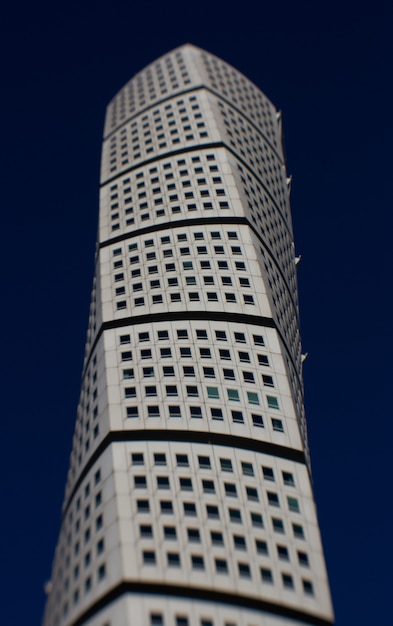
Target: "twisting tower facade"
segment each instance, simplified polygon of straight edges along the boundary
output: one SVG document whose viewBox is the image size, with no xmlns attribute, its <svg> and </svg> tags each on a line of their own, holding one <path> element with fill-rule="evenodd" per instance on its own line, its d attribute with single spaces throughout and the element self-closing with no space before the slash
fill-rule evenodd
<svg viewBox="0 0 393 626">
<path fill-rule="evenodd" d="M 43 626 L 287 626 L 298 624 L 331 624 L 333 616 L 311 485 L 304 412 L 295 260 L 289 200 L 289 188 L 281 141 L 281 120 L 273 105 L 249 80 L 219 59 L 187 44 L 162 57 L 135 76 L 108 105 L 103 145 L 98 245 L 80 400 L 63 508 L 63 515 Z"/>
</svg>

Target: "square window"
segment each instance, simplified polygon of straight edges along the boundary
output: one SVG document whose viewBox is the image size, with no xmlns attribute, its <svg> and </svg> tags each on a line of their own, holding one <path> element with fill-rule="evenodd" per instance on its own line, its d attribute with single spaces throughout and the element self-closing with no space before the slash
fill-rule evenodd
<svg viewBox="0 0 393 626">
<path fill-rule="evenodd" d="M 228 400 L 231 401 L 239 402 L 240 400 L 239 393 L 237 390 L 227 389 L 227 392 Z"/>
<path fill-rule="evenodd" d="M 227 341 L 226 331 L 217 331 L 216 329 L 215 333 L 216 339 L 219 341 Z"/>
<path fill-rule="evenodd" d="M 188 331 L 186 330 L 177 330 L 177 338 L 180 339 L 188 339 Z"/>
<path fill-rule="evenodd" d="M 183 502 L 183 504 L 184 514 L 187 516 L 196 516 L 196 506 L 194 502 Z"/>
<path fill-rule="evenodd" d="M 127 407 L 126 412 L 127 410 L 127 418 L 136 418 L 139 416 L 138 413 L 138 408 L 136 407 Z"/>
<path fill-rule="evenodd" d="M 307 580 L 302 580 L 303 588 L 304 593 L 308 595 L 314 595 L 314 591 L 312 582 Z"/>
<path fill-rule="evenodd" d="M 190 417 L 193 418 L 199 418 L 199 419 L 203 417 L 201 407 L 197 406 L 190 406 Z"/>
<path fill-rule="evenodd" d="M 207 390 L 208 398 L 213 399 L 219 399 L 219 392 L 217 387 L 207 387 Z"/>
<path fill-rule="evenodd" d="M 207 378 L 215 378 L 215 371 L 213 367 L 203 367 L 204 377 Z"/>
<path fill-rule="evenodd" d="M 294 487 L 295 486 L 293 474 L 289 472 L 283 471 L 282 470 L 282 475 L 284 484 L 288 486 Z"/>
<path fill-rule="evenodd" d="M 272 518 L 272 524 L 274 532 L 281 533 L 281 534 L 284 533 L 284 525 L 282 520 L 278 518 Z"/>
<path fill-rule="evenodd" d="M 219 519 L 219 510 L 217 506 L 215 505 L 206 505 L 206 509 L 208 518 L 211 519 Z"/>
<path fill-rule="evenodd" d="M 244 419 L 243 414 L 241 411 L 236 411 L 232 410 L 231 413 L 232 417 L 232 421 L 235 423 L 244 423 Z"/>
<path fill-rule="evenodd" d="M 255 380 L 254 376 L 252 372 L 247 372 L 243 371 L 243 378 L 245 383 L 254 383 L 255 385 Z"/>
<path fill-rule="evenodd" d="M 169 417 L 172 418 L 179 418 L 181 417 L 181 413 L 180 406 L 169 406 Z"/>
<path fill-rule="evenodd" d="M 234 370 L 230 369 L 226 369 L 224 368 L 223 370 L 224 378 L 228 380 L 235 380 L 235 377 Z"/>
<path fill-rule="evenodd" d="M 267 556 L 268 554 L 268 547 L 266 541 L 257 539 L 255 541 L 256 550 L 258 554 L 261 554 Z"/>
<path fill-rule="evenodd" d="M 241 511 L 237 509 L 229 508 L 228 510 L 229 514 L 230 522 L 235 523 L 241 523 L 242 521 L 241 515 Z"/>
<path fill-rule="evenodd" d="M 183 373 L 185 377 L 195 377 L 195 373 L 194 368 L 193 366 L 183 366 Z"/>
<path fill-rule="evenodd" d="M 299 513 L 300 511 L 299 503 L 297 499 L 296 498 L 287 496 L 287 501 L 289 510 L 292 512 Z"/>
<path fill-rule="evenodd" d="M 204 568 L 204 560 L 202 556 L 197 555 L 193 555 L 191 556 L 191 560 L 192 568 L 194 569 L 203 570 Z"/>
<path fill-rule="evenodd" d="M 199 467 L 202 469 L 211 469 L 211 465 L 210 458 L 206 456 L 198 456 Z"/>
<path fill-rule="evenodd" d="M 170 377 L 175 375 L 173 366 L 165 366 L 164 365 L 163 370 L 164 377 Z"/>
<path fill-rule="evenodd" d="M 298 524 L 292 524 L 292 528 L 294 537 L 298 539 L 304 539 L 304 531 L 302 526 Z"/>
<path fill-rule="evenodd" d="M 179 466 L 187 467 L 189 466 L 188 457 L 186 454 L 176 454 L 176 459 L 178 467 Z"/>
<path fill-rule="evenodd" d="M 251 522 L 253 526 L 259 528 L 263 528 L 263 519 L 261 514 L 255 512 L 251 512 L 250 516 L 251 518 Z"/>
<path fill-rule="evenodd" d="M 151 418 L 160 417 L 160 413 L 159 408 L 158 406 L 148 406 L 148 417 Z"/>
<path fill-rule="evenodd" d="M 273 418 L 271 420 L 273 430 L 277 432 L 284 432 L 284 430 L 282 420 Z"/>
<path fill-rule="evenodd" d="M 200 533 L 198 529 L 192 528 L 187 528 L 187 532 L 189 542 L 200 543 Z"/>
<path fill-rule="evenodd" d="M 258 394 L 253 392 L 247 392 L 247 396 L 249 404 L 258 405 L 260 404 Z"/>
<path fill-rule="evenodd" d="M 221 409 L 217 408 L 210 408 L 212 420 L 213 419 L 223 420 L 223 414 Z"/>
<path fill-rule="evenodd" d="M 260 570 L 262 582 L 272 584 L 273 582 L 273 577 L 272 572 L 270 569 L 264 568 L 260 568 Z"/>
<path fill-rule="evenodd" d="M 139 527 L 140 533 L 140 537 L 143 538 L 152 538 L 153 536 L 152 526 L 150 525 L 140 525 Z"/>
<path fill-rule="evenodd" d="M 258 354 L 257 356 L 259 365 L 268 366 L 269 366 L 269 361 L 267 356 L 265 355 Z"/>
<path fill-rule="evenodd" d="M 166 465 L 166 457 L 165 453 L 155 453 L 154 456 L 154 463 L 155 465 L 164 466 Z"/>
</svg>

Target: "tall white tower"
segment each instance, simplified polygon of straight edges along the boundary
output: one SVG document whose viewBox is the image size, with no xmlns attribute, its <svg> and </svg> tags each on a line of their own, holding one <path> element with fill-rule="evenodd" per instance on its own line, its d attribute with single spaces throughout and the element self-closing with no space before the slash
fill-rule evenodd
<svg viewBox="0 0 393 626">
<path fill-rule="evenodd" d="M 43 626 L 253 626 L 328 625 L 334 621 L 311 484 L 304 410 L 295 259 L 289 200 L 289 186 L 282 149 L 280 116 L 265 95 L 230 65 L 189 44 L 162 57 L 135 76 L 108 105 L 102 155 L 100 214 L 95 273 L 79 404 L 60 529 Z"/>
</svg>

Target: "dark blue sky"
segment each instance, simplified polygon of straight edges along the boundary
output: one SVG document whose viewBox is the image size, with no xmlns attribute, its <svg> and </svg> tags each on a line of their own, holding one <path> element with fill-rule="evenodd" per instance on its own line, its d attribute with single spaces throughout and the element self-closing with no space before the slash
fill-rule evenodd
<svg viewBox="0 0 393 626">
<path fill-rule="evenodd" d="M 303 345 L 310 355 L 305 365 L 306 401 L 316 498 L 338 626 L 392 623 L 392 514 L 390 472 L 393 433 L 391 409 L 392 299 L 391 295 L 392 247 L 392 32 L 393 4 L 386 2 L 286 2 L 201 0 L 189 4 L 175 0 L 149 0 L 134 2 L 29 3 L 3 0 L 0 16 L 2 153 L 1 172 L 2 365 L 3 369 L 0 472 L 2 506 L 1 535 L 2 622 L 8 626 L 40 624 L 44 604 L 43 583 L 49 576 L 58 529 L 78 396 L 87 321 L 97 223 L 100 147 L 106 103 L 135 73 L 162 54 L 183 43 L 192 42 L 223 58 L 252 79 L 283 112 L 288 171 L 293 176 L 292 205 L 297 253 L 303 254 L 299 272 Z"/>
</svg>

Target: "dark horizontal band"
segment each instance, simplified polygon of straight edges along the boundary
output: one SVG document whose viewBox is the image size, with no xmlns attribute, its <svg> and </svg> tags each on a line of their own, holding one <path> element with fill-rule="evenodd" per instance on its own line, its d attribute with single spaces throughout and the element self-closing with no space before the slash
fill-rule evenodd
<svg viewBox="0 0 393 626">
<path fill-rule="evenodd" d="M 154 441 L 198 443 L 221 446 L 252 451 L 265 454 L 299 463 L 306 464 L 306 459 L 303 451 L 280 445 L 245 437 L 220 433 L 186 430 L 158 429 L 142 429 L 134 430 L 111 431 L 98 446 L 82 470 L 63 508 L 63 516 L 65 516 L 75 494 L 85 477 L 97 460 L 112 443 L 117 443 L 139 441 Z"/>
<path fill-rule="evenodd" d="M 110 245 L 118 243 L 128 239 L 139 237 L 154 232 L 177 228 L 184 228 L 188 226 L 211 225 L 211 224 L 222 225 L 227 224 L 225 225 L 239 224 L 251 226 L 246 217 L 212 217 L 208 218 L 196 218 L 172 221 L 143 228 L 117 236 L 100 243 L 99 248 L 104 248 Z"/>
<path fill-rule="evenodd" d="M 121 597 L 127 594 L 150 595 L 184 599 L 210 602 L 215 605 L 223 604 L 280 616 L 315 626 L 331 626 L 333 622 L 329 619 L 279 603 L 265 600 L 247 595 L 214 590 L 203 587 L 177 585 L 166 583 L 155 583 L 136 581 L 124 581 L 114 587 L 94 603 L 75 620 L 71 624 L 71 626 L 81 626 L 99 612 Z"/>
</svg>

